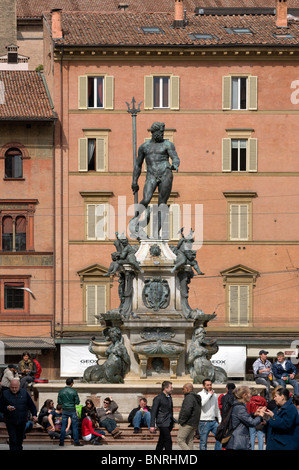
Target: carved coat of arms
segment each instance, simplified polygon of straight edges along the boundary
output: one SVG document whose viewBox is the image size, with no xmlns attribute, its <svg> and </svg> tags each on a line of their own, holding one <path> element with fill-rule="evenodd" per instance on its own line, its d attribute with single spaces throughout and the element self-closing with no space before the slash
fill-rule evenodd
<svg viewBox="0 0 299 470">
<path fill-rule="evenodd" d="M 142 295 L 143 300 L 144 304 L 147 308 L 152 309 L 156 311 L 167 308 L 170 302 L 170 289 L 167 280 L 161 279 L 161 277 L 152 277 L 154 278 L 145 280 Z"/>
</svg>

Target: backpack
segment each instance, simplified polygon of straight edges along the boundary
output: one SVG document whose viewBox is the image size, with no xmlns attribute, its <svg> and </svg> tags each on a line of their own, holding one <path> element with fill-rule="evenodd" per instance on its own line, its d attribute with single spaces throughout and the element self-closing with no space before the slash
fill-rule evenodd
<svg viewBox="0 0 299 470">
<path fill-rule="evenodd" d="M 225 417 L 221 422 L 218 427 L 215 434 L 215 439 L 219 442 L 224 445 L 227 444 L 231 437 L 233 432 L 235 429 L 232 425 L 232 421 L 231 417 L 234 406 L 230 406 Z"/>
</svg>

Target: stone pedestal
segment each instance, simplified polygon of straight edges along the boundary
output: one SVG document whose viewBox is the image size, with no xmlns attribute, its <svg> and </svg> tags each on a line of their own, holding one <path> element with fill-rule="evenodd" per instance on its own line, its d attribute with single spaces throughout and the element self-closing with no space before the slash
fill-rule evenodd
<svg viewBox="0 0 299 470">
<path fill-rule="evenodd" d="M 174 379 L 188 375 L 186 368 L 186 355 L 187 349 L 192 337 L 193 329 L 193 321 L 187 321 L 183 318 L 162 316 L 147 314 L 142 314 L 136 319 L 123 322 L 122 330 L 124 341 L 130 356 L 131 364 L 130 371 L 126 378 L 127 381 L 131 378 L 150 379 L 161 377 Z"/>
<path fill-rule="evenodd" d="M 91 381 L 90 377 L 100 377 L 103 383 L 105 377 L 112 375 L 113 380 L 116 374 L 119 380 L 126 383 L 137 380 L 165 380 L 169 379 L 194 381 L 196 384 L 201 378 L 201 373 L 215 381 L 225 381 L 225 376 L 220 368 L 214 368 L 210 361 L 211 355 L 216 353 L 218 348 L 215 341 L 207 340 L 204 327 L 216 314 L 206 314 L 198 308 L 192 309 L 188 302 L 189 284 L 193 276 L 194 263 L 181 253 L 177 254 L 178 250 L 168 245 L 168 240 L 141 240 L 137 250 L 129 246 L 126 238 L 123 245 L 129 254 L 121 259 L 116 271 L 113 264 L 112 274 L 119 273 L 120 292 L 120 307 L 100 315 L 100 320 L 105 324 L 108 336 L 113 343 L 107 350 L 109 357 L 104 363 L 102 361 L 100 343 L 93 342 L 91 347 L 99 349 L 97 366 L 90 371 L 86 370 L 85 379 Z M 123 253 L 119 238 L 116 243 L 119 255 Z M 197 265 L 196 272 L 202 275 Z M 187 260 L 178 263 L 182 258 Z"/>
</svg>

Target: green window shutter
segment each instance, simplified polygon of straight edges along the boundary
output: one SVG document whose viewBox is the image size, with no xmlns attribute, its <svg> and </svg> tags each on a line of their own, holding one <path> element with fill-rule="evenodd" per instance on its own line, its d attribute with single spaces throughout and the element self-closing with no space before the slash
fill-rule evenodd
<svg viewBox="0 0 299 470">
<path fill-rule="evenodd" d="M 231 139 L 229 138 L 223 138 L 222 141 L 222 171 L 230 172 L 231 170 Z"/>
<path fill-rule="evenodd" d="M 144 109 L 153 109 L 153 76 L 145 76 L 144 79 Z"/>
<path fill-rule="evenodd" d="M 88 77 L 86 76 L 79 76 L 78 81 L 78 93 L 79 109 L 87 109 L 87 91 Z"/>
<path fill-rule="evenodd" d="M 222 109 L 225 110 L 230 110 L 231 108 L 231 77 L 229 76 L 224 76 L 223 78 L 222 97 Z"/>
<path fill-rule="evenodd" d="M 106 167 L 105 162 L 105 139 L 103 138 L 97 138 L 96 141 L 96 171 L 105 171 Z"/>
<path fill-rule="evenodd" d="M 179 110 L 180 103 L 179 102 L 179 91 L 180 77 L 178 76 L 171 76 L 170 79 L 170 108 L 174 110 Z"/>
<path fill-rule="evenodd" d="M 248 94 L 249 98 L 248 109 L 251 110 L 257 110 L 257 76 L 249 76 L 248 79 Z"/>
<path fill-rule="evenodd" d="M 178 240 L 180 239 L 181 219 L 181 214 L 180 205 L 178 204 L 172 204 L 170 207 L 170 229 L 171 227 L 170 235 L 170 239 L 173 240 Z"/>
<path fill-rule="evenodd" d="M 86 138 L 79 138 L 78 148 L 79 158 L 79 171 L 85 172 L 88 171 L 88 139 Z"/>
<path fill-rule="evenodd" d="M 256 172 L 257 170 L 257 139 L 255 138 L 249 138 L 248 141 L 248 171 L 251 172 Z"/>
<path fill-rule="evenodd" d="M 105 109 L 114 109 L 114 77 L 112 76 L 105 76 L 104 83 L 104 94 L 105 96 L 104 101 L 104 105 Z"/>
</svg>

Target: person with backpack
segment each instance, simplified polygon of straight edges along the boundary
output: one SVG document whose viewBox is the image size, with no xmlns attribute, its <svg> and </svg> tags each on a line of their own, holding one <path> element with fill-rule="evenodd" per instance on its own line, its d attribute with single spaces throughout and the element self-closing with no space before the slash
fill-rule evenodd
<svg viewBox="0 0 299 470">
<path fill-rule="evenodd" d="M 235 400 L 231 408 L 230 421 L 231 431 L 231 435 L 228 441 L 224 446 L 227 450 L 251 450 L 250 433 L 249 429 L 258 425 L 262 422 L 266 409 L 266 407 L 259 407 L 253 414 L 249 414 L 247 410 L 247 403 L 249 403 L 251 398 L 251 391 L 249 387 L 245 386 L 239 386 L 234 391 Z"/>
<path fill-rule="evenodd" d="M 226 387 L 227 393 L 223 394 L 221 398 L 221 405 L 220 410 L 222 418 L 224 420 L 226 416 L 235 399 L 233 392 L 236 387 L 234 383 L 230 382 L 226 384 Z"/>
</svg>

